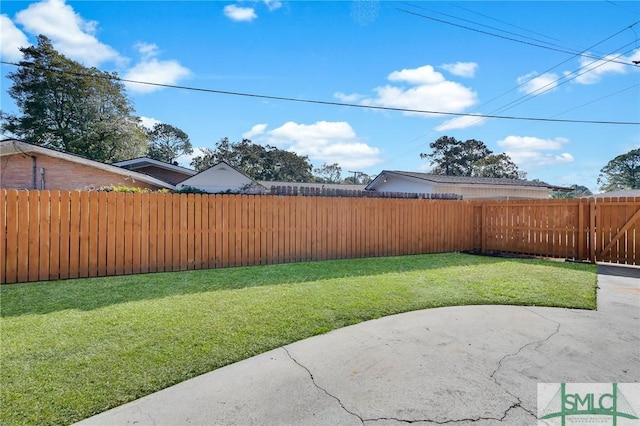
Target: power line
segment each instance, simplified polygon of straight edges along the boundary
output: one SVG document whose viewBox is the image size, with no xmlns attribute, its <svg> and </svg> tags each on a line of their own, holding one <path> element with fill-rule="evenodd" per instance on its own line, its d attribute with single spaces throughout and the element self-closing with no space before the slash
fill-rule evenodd
<svg viewBox="0 0 640 426">
<path fill-rule="evenodd" d="M 562 41 L 558 39 L 523 27 L 521 27 L 509 22 L 503 21 L 494 17 L 473 10 L 468 8 L 463 7 L 456 3 L 450 3 L 451 6 L 458 8 L 477 15 L 481 16 L 500 23 L 534 34 L 553 40 L 558 41 Z"/>
<path fill-rule="evenodd" d="M 446 24 L 491 36 L 500 38 L 515 42 L 545 49 L 574 55 L 576 54 L 593 59 L 602 60 L 602 58 L 597 56 L 586 53 L 577 53 L 576 51 L 572 51 L 565 48 L 556 48 L 513 38 L 467 26 L 429 16 L 415 12 L 399 8 L 396 8 L 398 11 L 426 19 Z M 631 66 L 640 67 L 640 65 L 628 62 L 616 61 L 615 62 Z M 637 21 L 624 29 L 630 28 L 639 23 L 640 21 Z"/>
<path fill-rule="evenodd" d="M 40 67 L 33 64 L 23 62 L 19 64 L 5 61 L 0 61 L 0 63 L 7 65 L 20 66 L 28 67 L 45 71 L 49 71 L 81 77 L 98 78 L 113 80 L 128 83 L 147 85 L 157 87 L 208 93 L 264 99 L 292 102 L 322 105 L 346 107 L 363 109 L 391 111 L 410 113 L 467 117 L 489 118 L 509 120 L 514 120 L 590 124 L 625 125 L 640 125 L 640 122 L 624 121 L 618 121 L 563 119 L 557 119 L 538 117 L 526 117 L 452 112 L 414 109 L 356 104 L 349 103 L 277 96 L 252 93 L 229 91 L 188 86 L 157 83 L 121 78 L 104 72 L 104 75 L 94 75 L 85 73 L 62 70 L 46 67 Z"/>
<path fill-rule="evenodd" d="M 501 107 L 494 109 L 491 114 L 501 113 L 530 100 L 547 92 L 560 85 L 572 80 L 609 62 L 614 62 L 612 58 L 599 60 L 593 60 L 592 62 L 581 67 L 577 70 L 550 83 L 542 87 L 531 93 L 522 96 Z M 577 53 L 556 65 L 539 74 L 543 75 L 553 70 L 599 45 L 615 37 L 628 29 L 632 29 L 639 21 L 622 29 L 585 49 L 581 52 Z M 502 97 L 526 85 L 538 76 L 530 78 L 511 89 L 493 98 L 482 105 L 485 106 Z M 577 73 L 599 61 L 603 61 L 600 64 L 582 73 Z M 635 41 L 619 48 L 621 49 L 625 48 L 634 43 Z M 618 57 L 627 53 L 633 50 L 634 49 L 618 55 Z M 472 125 L 481 120 L 477 120 L 468 125 Z M 548 86 L 549 88 L 541 92 L 540 91 Z"/>
<path fill-rule="evenodd" d="M 550 46 L 554 46 L 560 48 L 564 48 L 564 47 L 553 43 L 545 42 L 541 40 L 495 27 L 480 23 L 480 22 L 470 20 L 441 12 L 434 11 L 418 5 L 407 3 L 403 3 L 408 6 L 418 8 L 434 14 L 440 15 L 459 20 L 460 21 L 469 23 L 474 24 L 486 28 L 508 34 L 516 36 L 541 43 L 544 43 Z M 482 15 L 491 19 L 495 19 L 484 15 Z M 464 27 L 464 28 L 471 29 L 471 28 Z"/>
</svg>

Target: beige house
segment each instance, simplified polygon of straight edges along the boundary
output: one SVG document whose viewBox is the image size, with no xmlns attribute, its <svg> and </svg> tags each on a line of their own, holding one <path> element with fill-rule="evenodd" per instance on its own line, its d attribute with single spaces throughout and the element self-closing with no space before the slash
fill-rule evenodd
<svg viewBox="0 0 640 426">
<path fill-rule="evenodd" d="M 543 199 L 550 198 L 552 191 L 569 189 L 553 186 L 543 182 L 501 178 L 486 178 L 459 176 L 450 176 L 425 173 L 383 170 L 366 188 L 366 190 L 385 192 L 403 192 L 423 194 L 458 194 L 465 200 L 482 199 Z"/>
<path fill-rule="evenodd" d="M 177 189 L 183 189 L 186 187 L 191 187 L 209 193 L 233 193 L 260 194 L 266 192 L 266 188 L 225 162 L 221 161 L 211 167 L 184 180 L 176 185 Z"/>
<path fill-rule="evenodd" d="M 0 188 L 5 189 L 71 190 L 92 189 L 111 185 L 144 188 L 154 190 L 164 189 L 173 190 L 174 186 L 166 182 L 148 175 L 95 161 L 79 156 L 27 143 L 14 139 L 0 140 Z"/>
</svg>

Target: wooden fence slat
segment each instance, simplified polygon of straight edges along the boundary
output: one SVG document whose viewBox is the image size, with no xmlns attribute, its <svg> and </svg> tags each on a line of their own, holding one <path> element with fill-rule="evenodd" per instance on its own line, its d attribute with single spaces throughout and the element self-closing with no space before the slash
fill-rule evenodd
<svg viewBox="0 0 640 426">
<path fill-rule="evenodd" d="M 108 253 L 108 216 L 109 212 L 107 196 L 106 192 L 101 191 L 96 193 L 97 201 L 96 200 L 98 213 L 97 218 L 97 250 L 95 267 L 96 267 L 95 276 L 103 276 L 107 275 Z"/>
<path fill-rule="evenodd" d="M 26 260 L 28 264 L 28 281 L 37 281 L 39 276 L 39 258 L 40 254 L 39 250 L 40 246 L 39 241 L 39 191 L 33 190 L 28 191 L 28 209 L 29 213 L 28 218 L 28 257 Z"/>
<path fill-rule="evenodd" d="M 133 204 L 133 194 L 125 193 L 123 194 L 124 205 L 123 216 L 124 224 L 124 231 L 120 236 L 123 240 L 124 254 L 123 252 L 124 262 L 124 269 L 123 274 L 127 275 L 133 273 L 133 268 L 134 238 L 133 231 L 134 227 L 135 215 Z"/>
<path fill-rule="evenodd" d="M 69 278 L 78 278 L 80 273 L 80 228 L 82 221 L 80 206 L 80 191 L 72 191 L 70 194 L 69 221 L 70 225 L 69 238 Z"/>
<path fill-rule="evenodd" d="M 6 211 L 4 219 L 6 222 L 5 232 L 6 238 L 4 265 L 4 273 L 2 277 L 2 283 L 7 283 L 20 282 L 20 276 L 18 264 L 19 258 L 19 213 L 18 191 L 14 190 L 5 191 L 1 191 L 6 195 L 6 203 L 2 209 Z"/>
<path fill-rule="evenodd" d="M 142 220 L 141 215 L 141 210 L 142 194 L 136 194 L 134 197 L 127 197 L 131 199 L 131 213 L 130 215 L 132 228 L 131 245 L 131 274 L 139 274 L 141 270 L 141 255 L 142 245 L 148 243 L 142 239 L 142 228 L 141 224 Z"/>
<path fill-rule="evenodd" d="M 51 235 L 51 196 L 49 191 L 41 191 L 39 194 L 39 227 L 38 231 L 39 237 L 39 271 L 38 280 L 43 281 L 48 280 L 50 275 Z"/>
<path fill-rule="evenodd" d="M 0 189 L 0 284 L 7 282 L 6 281 L 6 264 L 8 260 L 6 254 L 7 226 L 6 220 L 7 200 L 7 191 L 3 189 Z"/>
<path fill-rule="evenodd" d="M 195 262 L 194 253 L 195 248 L 194 235 L 195 210 L 194 201 L 195 194 L 186 194 L 181 197 L 181 222 L 183 226 L 181 230 L 181 254 L 183 257 L 180 263 L 180 270 L 192 269 Z"/>
<path fill-rule="evenodd" d="M 149 272 L 149 255 L 152 244 L 150 234 L 150 226 L 151 214 L 149 207 L 150 198 L 151 194 L 147 193 L 143 193 L 140 197 L 140 245 L 139 273 L 145 273 Z M 155 250 L 155 241 L 153 244 Z"/>
<path fill-rule="evenodd" d="M 99 208 L 98 192 L 92 191 L 89 194 L 88 206 L 89 204 L 89 224 L 88 267 L 88 276 L 93 277 L 98 276 L 99 245 L 100 241 L 99 226 L 99 220 L 103 212 Z"/>
<path fill-rule="evenodd" d="M 60 211 L 60 191 L 50 191 L 50 233 L 49 256 L 49 273 L 46 279 L 51 280 L 56 280 L 60 278 L 60 228 L 61 224 Z"/>
</svg>

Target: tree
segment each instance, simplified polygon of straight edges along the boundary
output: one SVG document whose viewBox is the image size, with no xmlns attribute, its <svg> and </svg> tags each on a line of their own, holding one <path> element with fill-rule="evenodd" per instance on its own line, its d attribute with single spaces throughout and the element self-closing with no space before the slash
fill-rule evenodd
<svg viewBox="0 0 640 426">
<path fill-rule="evenodd" d="M 340 183 L 349 184 L 362 185 L 366 185 L 370 183 L 373 179 L 370 175 L 368 175 L 365 173 L 355 171 L 357 172 L 352 172 L 355 174 L 347 177 Z"/>
<path fill-rule="evenodd" d="M 604 191 L 624 190 L 635 189 L 640 189 L 640 148 L 629 151 L 625 154 L 620 155 L 609 161 L 607 165 L 601 169 L 597 184 L 601 184 L 600 189 Z"/>
<path fill-rule="evenodd" d="M 505 152 L 500 154 L 491 154 L 473 163 L 472 168 L 472 176 L 485 177 L 519 179 L 526 179 L 526 172 L 520 171 L 517 166 Z"/>
<path fill-rule="evenodd" d="M 574 184 L 569 187 L 572 191 L 553 191 L 551 194 L 552 198 L 576 198 L 593 195 L 591 191 L 587 187 L 576 184 Z"/>
<path fill-rule="evenodd" d="M 248 139 L 244 139 L 240 142 L 232 143 L 225 137 L 218 142 L 214 149 L 204 149 L 204 155 L 195 157 L 191 163 L 197 171 L 202 171 L 221 161 L 224 161 L 255 180 L 298 182 L 313 182 L 312 167 L 307 156 L 300 156 L 292 152 L 281 150 L 275 147 L 254 144 Z"/>
<path fill-rule="evenodd" d="M 433 173 L 455 176 L 471 176 L 473 172 L 473 164 L 492 153 L 483 142 L 472 139 L 463 142 L 459 141 L 452 137 L 443 136 L 430 144 L 430 148 L 434 151 L 429 154 L 421 153 L 420 158 L 429 158 L 434 166 Z"/>
<path fill-rule="evenodd" d="M 148 157 L 169 163 L 173 163 L 176 158 L 184 154 L 191 154 L 193 150 L 189 137 L 185 132 L 178 128 L 168 124 L 164 124 L 160 123 L 155 125 L 148 133 L 149 139 L 149 146 Z"/>
<path fill-rule="evenodd" d="M 316 168 L 313 170 L 314 172 L 316 182 L 323 183 L 341 183 L 341 178 L 342 168 L 337 164 L 339 163 L 328 164 L 325 162 L 320 168 Z"/>
<path fill-rule="evenodd" d="M 434 166 L 432 173 L 454 176 L 471 176 L 501 178 L 524 179 L 527 173 L 519 170 L 517 166 L 506 153 L 495 154 L 481 141 L 473 139 L 465 141 L 459 141 L 452 137 L 443 136 L 430 144 L 432 152 L 428 154 L 424 153 L 419 154 L 421 158 L 428 158 Z"/>
<path fill-rule="evenodd" d="M 143 155 L 147 152 L 147 137 L 130 101 L 125 94 L 125 89 L 115 73 L 111 74 L 92 68 L 87 68 L 57 52 L 47 37 L 40 35 L 36 46 L 21 48 L 23 58 L 18 69 L 7 76 L 14 84 L 7 92 L 15 101 L 22 115 L 2 114 L 2 129 L 27 142 L 85 156 L 96 161 L 111 162 Z"/>
</svg>

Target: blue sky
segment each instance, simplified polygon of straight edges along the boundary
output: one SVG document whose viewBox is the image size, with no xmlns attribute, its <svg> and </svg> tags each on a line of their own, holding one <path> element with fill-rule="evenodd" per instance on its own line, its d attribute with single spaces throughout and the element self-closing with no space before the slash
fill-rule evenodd
<svg viewBox="0 0 640 426">
<path fill-rule="evenodd" d="M 640 60 L 640 1 L 530 2 L 389 1 L 361 0 L 347 1 L 74 1 L 52 0 L 30 2 L 3 0 L 0 21 L 0 54 L 3 61 L 15 62 L 21 59 L 17 47 L 32 44 L 39 33 L 49 36 L 57 50 L 85 65 L 119 73 L 122 78 L 227 92 L 424 111 L 586 121 L 640 122 L 640 68 L 631 61 Z M 127 91 L 144 123 L 164 122 L 185 130 L 195 147 L 212 147 L 224 136 L 235 142 L 244 138 L 307 155 L 315 166 L 335 162 L 341 165 L 345 176 L 352 170 L 374 175 L 383 170 L 429 171 L 431 165 L 418 154 L 430 152 L 429 143 L 446 134 L 460 140 L 479 139 L 496 153 L 507 152 L 527 175 L 558 185 L 582 184 L 596 191 L 599 170 L 614 157 L 640 147 L 640 125 L 599 124 L 468 117 L 337 106 L 128 84 Z M 2 110 L 17 112 L 6 91 L 10 83 L 4 76 L 16 68 L 2 63 Z"/>
</svg>

